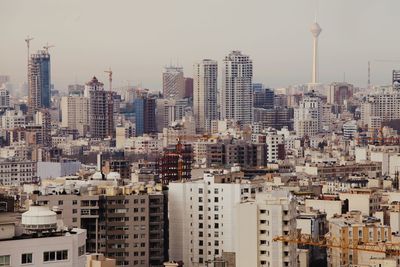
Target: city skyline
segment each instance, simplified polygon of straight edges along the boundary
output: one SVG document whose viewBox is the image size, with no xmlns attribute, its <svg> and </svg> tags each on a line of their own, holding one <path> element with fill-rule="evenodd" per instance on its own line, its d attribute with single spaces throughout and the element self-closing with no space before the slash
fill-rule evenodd
<svg viewBox="0 0 400 267">
<path fill-rule="evenodd" d="M 211 58 L 221 63 L 224 56 L 232 50 L 240 50 L 254 59 L 254 80 L 273 87 L 284 87 L 289 85 L 309 83 L 310 78 L 312 43 L 309 32 L 315 11 L 315 1 L 301 1 L 290 3 L 290 9 L 287 1 L 254 1 L 245 6 L 240 5 L 239 1 L 201 2 L 175 0 L 171 3 L 158 3 L 158 9 L 150 3 L 120 2 L 118 8 L 111 9 L 108 3 L 100 1 L 83 3 L 62 1 L 55 4 L 49 1 L 38 1 L 33 4 L 4 1 L 0 13 L 0 28 L 4 34 L 4 41 L 0 46 L 1 64 L 0 73 L 10 75 L 12 83 L 19 84 L 26 81 L 26 46 L 24 39 L 28 35 L 35 37 L 31 44 L 31 53 L 34 53 L 47 43 L 55 45 L 52 49 L 52 78 L 57 89 L 65 90 L 68 85 L 76 82 L 82 84 L 95 74 L 102 81 L 106 80 L 104 70 L 111 66 L 114 72 L 115 87 L 139 84 L 151 89 L 160 91 L 162 87 L 162 69 L 171 62 L 183 66 L 186 77 L 192 77 L 192 67 L 194 63 L 205 58 Z M 387 25 L 394 25 L 396 21 L 396 6 L 400 6 L 396 1 L 386 1 L 388 5 L 376 3 L 361 6 L 362 1 L 340 1 L 318 4 L 318 21 L 324 31 L 319 40 L 319 67 L 321 83 L 345 80 L 358 86 L 366 87 L 367 81 L 367 61 L 372 62 L 372 84 L 390 84 L 389 70 L 398 68 L 397 62 L 387 63 L 373 62 L 376 59 L 392 59 L 396 52 L 397 37 L 388 30 L 381 30 Z M 47 16 L 39 17 L 34 15 L 46 6 Z M 250 14 L 246 19 L 234 19 L 242 12 Z M 380 49 L 381 40 L 386 40 L 384 49 Z M 91 11 L 95 3 L 96 12 Z"/>
</svg>

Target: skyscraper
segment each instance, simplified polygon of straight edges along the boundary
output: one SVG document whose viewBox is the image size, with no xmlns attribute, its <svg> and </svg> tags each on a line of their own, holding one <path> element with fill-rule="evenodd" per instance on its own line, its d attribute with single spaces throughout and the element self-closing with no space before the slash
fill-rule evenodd
<svg viewBox="0 0 400 267">
<path fill-rule="evenodd" d="M 252 123 L 252 106 L 253 102 L 252 87 L 252 75 L 253 77 L 252 62 L 248 55 L 243 55 L 241 51 L 232 51 L 229 55 L 225 57 L 222 73 L 221 109 L 221 115 L 222 119 L 234 119 L 242 125 Z"/>
<path fill-rule="evenodd" d="M 89 130 L 92 137 L 97 138 L 101 138 L 112 137 L 114 134 L 114 127 L 113 104 L 113 100 L 114 92 L 106 91 L 104 89 L 104 84 L 98 81 L 96 77 L 93 77 L 91 81 L 86 84 L 85 89 L 85 95 L 89 95 Z"/>
<path fill-rule="evenodd" d="M 168 66 L 170 67 L 166 67 L 164 72 L 163 73 L 163 96 L 166 98 L 182 99 L 185 95 L 185 80 L 183 72 L 183 68 L 175 66 Z"/>
<path fill-rule="evenodd" d="M 136 136 L 140 136 L 144 134 L 153 133 L 157 132 L 156 125 L 156 117 L 155 113 L 156 107 L 156 98 L 147 96 L 142 96 L 142 97 L 135 99 L 135 114 L 136 132 Z"/>
<path fill-rule="evenodd" d="M 294 113 L 294 129 L 297 135 L 301 137 L 306 136 L 314 136 L 319 133 L 322 129 L 322 102 L 320 98 L 313 93 L 311 93 L 304 96 L 304 99 L 300 102 L 299 107 L 295 108 Z"/>
<path fill-rule="evenodd" d="M 31 113 L 36 110 L 42 108 L 50 108 L 50 104 L 51 96 L 50 92 L 51 88 L 51 82 L 50 59 L 50 54 L 45 50 L 41 50 L 36 53 L 31 55 L 30 59 L 28 72 L 29 78 L 29 101 L 28 105 Z"/>
<path fill-rule="evenodd" d="M 200 133 L 209 132 L 211 131 L 211 120 L 218 120 L 217 99 L 217 73 L 218 69 L 216 61 L 208 59 L 204 59 L 203 61 L 194 64 L 194 86 L 193 103 L 194 113 L 196 124 L 196 131 Z"/>
</svg>

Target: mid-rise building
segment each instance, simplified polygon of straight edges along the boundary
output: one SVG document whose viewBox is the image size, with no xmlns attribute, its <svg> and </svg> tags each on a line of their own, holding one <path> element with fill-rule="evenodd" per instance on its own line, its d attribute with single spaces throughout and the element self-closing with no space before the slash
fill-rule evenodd
<svg viewBox="0 0 400 267">
<path fill-rule="evenodd" d="M 314 136 L 319 133 L 322 129 L 322 102 L 320 98 L 313 93 L 312 93 L 305 96 L 303 100 L 300 103 L 299 107 L 295 108 L 294 113 L 294 129 L 297 135 L 301 137 L 306 136 L 310 136 L 308 137 Z"/>
<path fill-rule="evenodd" d="M 344 102 L 350 99 L 353 95 L 353 85 L 349 84 L 345 82 L 335 82 L 330 85 L 328 93 L 327 102 L 327 103 L 332 104 L 340 105 L 340 106 L 344 105 Z"/>
<path fill-rule="evenodd" d="M 20 128 L 26 125 L 26 118 L 22 111 L 20 110 L 7 110 L 1 117 L 1 125 L 2 129 L 10 130 L 11 129 Z"/>
<path fill-rule="evenodd" d="M 70 129 L 76 129 L 81 136 L 85 136 L 89 129 L 89 98 L 83 96 L 70 96 L 61 98 L 61 113 L 62 117 L 61 126 L 66 127 Z"/>
<path fill-rule="evenodd" d="M 27 183 L 37 182 L 37 166 L 36 162 L 30 161 L 25 161 L 8 159 L 0 161 L 0 185 L 14 185 L 18 186 L 22 184 Z"/>
<path fill-rule="evenodd" d="M 217 62 L 209 59 L 205 59 L 198 63 L 194 64 L 194 79 L 193 102 L 193 110 L 195 118 L 196 124 L 196 132 L 200 133 L 204 133 L 206 132 L 210 133 L 211 129 L 211 120 L 218 120 L 218 115 L 217 104 L 218 106 L 217 97 L 218 93 L 217 76 L 218 71 Z"/>
<path fill-rule="evenodd" d="M 4 87 L 1 87 L 0 85 L 0 110 L 3 109 L 3 110 L 6 109 L 10 108 L 10 95 L 8 90 Z"/>
<path fill-rule="evenodd" d="M 135 127 L 136 136 L 140 136 L 144 134 L 155 133 L 157 132 L 156 125 L 156 99 L 152 97 L 147 96 L 143 96 L 139 98 L 136 98 L 134 103 L 135 107 L 135 121 L 136 129 Z"/>
<path fill-rule="evenodd" d="M 166 67 L 163 73 L 163 94 L 164 98 L 166 98 L 181 99 L 185 97 L 185 80 L 182 67 L 173 66 L 169 66 L 167 67 Z"/>
<path fill-rule="evenodd" d="M 256 83 L 258 84 L 253 84 L 253 106 L 254 108 L 273 109 L 274 107 L 274 101 L 275 95 L 274 91 L 268 88 L 263 88 L 265 87 L 261 84 Z"/>
<path fill-rule="evenodd" d="M 284 127 L 288 127 L 289 131 L 293 129 L 293 108 L 277 107 L 272 109 L 258 108 L 253 108 L 254 123 L 258 123 L 262 125 L 262 127 L 266 128 L 270 127 L 275 129 L 280 130 Z"/>
<path fill-rule="evenodd" d="M 237 245 L 236 260 L 237 266 L 250 266 L 261 267 L 268 266 L 273 267 L 294 266 L 298 266 L 297 253 L 297 245 L 293 243 L 279 242 L 274 242 L 273 238 L 279 236 L 290 236 L 295 234 L 296 230 L 296 202 L 288 191 L 273 191 L 257 194 L 255 200 L 251 200 L 243 201 L 236 206 L 236 213 L 235 220 L 237 225 L 236 230 L 236 241 Z"/>
<path fill-rule="evenodd" d="M 51 98 L 51 80 L 50 59 L 50 55 L 47 50 L 43 50 L 36 53 L 37 54 L 32 54 L 30 57 L 28 72 L 29 81 L 29 95 L 28 104 L 31 115 L 35 110 L 43 108 L 50 108 Z"/>
<path fill-rule="evenodd" d="M 225 57 L 222 72 L 222 86 L 220 102 L 221 119 L 232 119 L 243 125 L 252 123 L 252 108 L 253 102 L 252 79 L 253 75 L 252 60 L 246 55 L 239 51 L 233 51 Z"/>
<path fill-rule="evenodd" d="M 163 184 L 168 184 L 172 181 L 183 181 L 191 179 L 191 173 L 192 167 L 191 167 L 193 159 L 192 152 L 192 148 L 191 144 L 183 144 L 179 142 L 175 145 L 171 145 L 165 148 L 163 154 L 159 160 L 159 171 L 161 180 Z"/>
</svg>

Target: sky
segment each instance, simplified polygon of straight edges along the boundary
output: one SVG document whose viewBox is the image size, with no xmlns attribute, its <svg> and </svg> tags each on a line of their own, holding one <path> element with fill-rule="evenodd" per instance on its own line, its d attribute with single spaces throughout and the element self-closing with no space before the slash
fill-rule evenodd
<svg viewBox="0 0 400 267">
<path fill-rule="evenodd" d="M 0 74 L 10 75 L 13 83 L 18 84 L 26 81 L 26 45 L 24 40 L 28 35 L 32 36 L 31 52 L 41 49 L 46 43 L 56 46 L 51 48 L 52 80 L 57 89 L 64 90 L 68 84 L 88 82 L 94 74 L 105 83 L 108 75 L 103 71 L 111 67 L 113 71 L 113 86 L 138 85 L 155 90 L 162 90 L 162 68 L 170 63 L 182 65 L 186 76 L 191 78 L 193 63 L 205 58 L 217 59 L 221 64 L 224 57 L 232 50 L 240 50 L 251 57 L 253 61 L 254 76 L 253 80 L 275 88 L 311 82 L 312 38 L 309 28 L 317 12 L 317 19 L 322 29 L 319 41 L 319 76 L 322 83 L 345 80 L 358 86 L 367 86 L 367 62 L 371 60 L 372 84 L 389 84 L 391 79 L 391 69 L 400 68 L 400 62 L 383 62 L 374 60 L 400 60 L 399 52 L 400 36 L 397 31 L 400 0 L 330 0 L 262 0 L 68 0 L 0 0 Z"/>
</svg>

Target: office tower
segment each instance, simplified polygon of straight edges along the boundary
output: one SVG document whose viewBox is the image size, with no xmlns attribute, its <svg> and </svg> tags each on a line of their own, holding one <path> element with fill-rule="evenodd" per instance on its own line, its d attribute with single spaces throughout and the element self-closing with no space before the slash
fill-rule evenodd
<svg viewBox="0 0 400 267">
<path fill-rule="evenodd" d="M 345 101 L 349 100 L 353 95 L 353 85 L 343 82 L 335 82 L 331 84 L 328 92 L 327 103 L 332 104 L 334 104 L 342 106 L 344 105 Z"/>
<path fill-rule="evenodd" d="M 104 84 L 98 81 L 94 76 L 90 82 L 86 83 L 85 90 L 85 96 L 89 97 L 89 130 L 92 138 L 105 138 L 114 136 L 114 111 L 113 104 L 114 92 L 106 91 L 104 89 Z"/>
<path fill-rule="evenodd" d="M 193 78 L 185 77 L 185 96 L 183 97 L 188 98 L 192 98 L 193 96 Z"/>
<path fill-rule="evenodd" d="M 297 136 L 303 137 L 308 135 L 309 137 L 314 136 L 319 133 L 322 129 L 322 102 L 320 98 L 313 93 L 310 93 L 305 95 L 303 100 L 300 103 L 299 107 L 295 108 L 294 113 L 294 129 L 296 132 Z"/>
<path fill-rule="evenodd" d="M 146 267 L 150 266 L 161 267 L 168 258 L 168 198 L 166 192 L 161 191 L 161 187 L 147 185 L 142 189 L 132 186 L 119 187 L 103 185 L 100 183 L 108 183 L 94 177 L 93 183 L 98 184 L 80 193 L 70 192 L 66 186 L 67 193 L 61 194 L 62 190 L 57 194 L 46 194 L 44 189 L 41 195 L 36 196 L 38 203 L 52 207 L 57 206 L 61 213 L 65 226 L 82 228 L 87 230 L 86 251 L 92 253 L 101 253 L 110 258 L 116 259 L 117 266 L 131 266 Z"/>
<path fill-rule="evenodd" d="M 169 127 L 173 122 L 184 119 L 183 118 L 190 108 L 190 102 L 188 98 L 176 100 L 171 98 L 169 99 L 156 99 L 156 126 L 158 132 L 163 132 L 163 129 Z"/>
<path fill-rule="evenodd" d="M 165 69 L 163 73 L 163 94 L 164 98 L 169 98 L 180 99 L 184 98 L 185 94 L 185 80 L 182 67 L 172 66 L 168 66 L 170 67 L 165 67 Z"/>
<path fill-rule="evenodd" d="M 254 123 L 258 123 L 264 128 L 270 127 L 275 129 L 280 130 L 284 127 L 288 127 L 289 131 L 293 129 L 293 108 L 277 107 L 272 109 L 256 108 L 253 109 Z"/>
<path fill-rule="evenodd" d="M 51 100 L 51 82 L 50 59 L 50 55 L 47 50 L 43 50 L 36 53 L 37 54 L 32 54 L 30 58 L 28 75 L 29 79 L 29 97 L 28 104 L 31 115 L 33 111 L 42 108 L 50 108 Z"/>
<path fill-rule="evenodd" d="M 394 89 L 400 89 L 400 70 L 393 70 L 392 73 L 392 84 Z"/>
<path fill-rule="evenodd" d="M 237 225 L 235 222 L 235 206 L 243 200 L 255 197 L 255 192 L 260 192 L 262 189 L 262 183 L 255 181 L 245 181 L 243 172 L 235 170 L 231 172 L 226 170 L 208 170 L 203 175 L 192 181 L 178 182 L 173 182 L 169 184 L 169 214 L 170 236 L 169 241 L 170 255 L 170 259 L 177 261 L 183 261 L 184 265 L 189 267 L 208 266 L 207 262 L 213 262 L 214 259 L 223 256 L 223 252 L 229 252 L 233 253 L 237 252 L 235 248 L 238 234 Z M 235 266 L 252 266 L 254 265 L 244 264 Z"/>
<path fill-rule="evenodd" d="M 192 162 L 193 158 L 192 153 L 192 148 L 191 144 L 183 144 L 179 142 L 175 145 L 171 145 L 165 148 L 162 155 L 159 160 L 159 172 L 162 183 L 166 185 L 173 181 L 183 181 L 191 179 Z"/>
<path fill-rule="evenodd" d="M 8 90 L 4 87 L 1 87 L 0 85 L 0 110 L 2 110 L 10 108 L 10 95 Z"/>
<path fill-rule="evenodd" d="M 265 87 L 261 84 L 257 83 L 253 85 L 253 107 L 255 108 L 259 108 L 270 109 L 274 108 L 274 101 L 275 95 L 274 91 L 268 88 L 263 88 Z"/>
<path fill-rule="evenodd" d="M 368 94 L 361 102 L 361 121 L 363 126 L 367 126 L 372 131 L 380 129 L 383 125 L 383 123 L 388 123 L 394 120 L 400 119 L 400 91 L 395 89 L 387 88 L 382 87 L 378 89 L 372 93 Z"/>
<path fill-rule="evenodd" d="M 298 266 L 297 257 L 297 244 L 282 242 L 274 242 L 273 238 L 277 236 L 293 236 L 296 232 L 296 218 L 297 214 L 296 207 L 296 202 L 291 194 L 287 191 L 271 191 L 273 192 L 258 193 L 254 200 L 249 200 L 241 202 L 236 208 L 235 221 L 237 226 L 236 231 L 237 232 L 236 239 L 237 244 L 236 261 L 237 266 L 248 266 L 261 267 L 268 266 L 279 267 L 290 266 L 294 267 Z"/>
<path fill-rule="evenodd" d="M 196 132 L 200 133 L 204 133 L 206 132 L 210 133 L 211 129 L 211 120 L 218 120 L 217 99 L 218 90 L 217 85 L 217 76 L 218 69 L 216 61 L 208 59 L 206 59 L 198 63 L 194 64 L 194 78 L 193 101 L 193 108 L 196 124 Z"/>
<path fill-rule="evenodd" d="M 136 136 L 141 136 L 144 134 L 155 133 L 157 132 L 156 125 L 156 113 L 155 115 L 156 107 L 156 98 L 146 95 L 139 98 L 135 99 L 134 103 L 135 107 L 135 116 L 136 132 Z"/>
<path fill-rule="evenodd" d="M 311 84 L 315 84 L 318 83 L 318 38 L 322 30 L 317 22 L 315 21 L 311 26 L 310 30 L 313 36 L 313 51 L 312 70 L 312 77 Z"/>
<path fill-rule="evenodd" d="M 253 72 L 252 67 L 252 62 L 249 56 L 243 54 L 239 51 L 232 51 L 224 60 L 222 74 L 222 87 L 220 103 L 221 103 L 221 115 L 222 119 L 231 119 L 236 121 L 241 125 L 252 123 L 252 106 L 253 102 L 252 81 Z"/>
<path fill-rule="evenodd" d="M 85 136 L 89 129 L 89 98 L 82 96 L 73 95 L 75 96 L 61 97 L 61 113 L 62 119 L 61 126 L 66 127 L 70 129 L 76 129 L 81 136 Z"/>
</svg>

